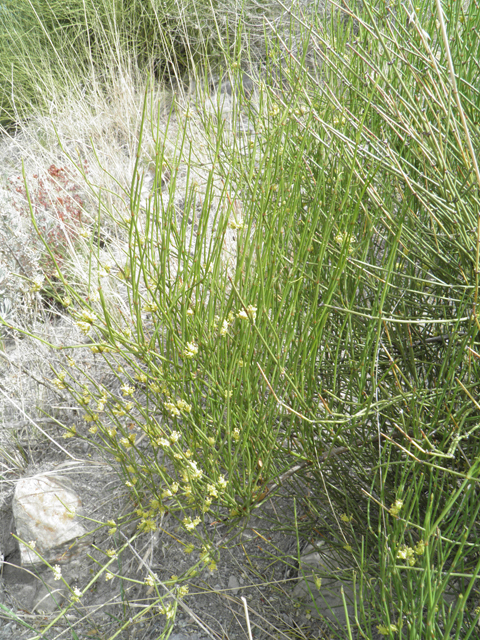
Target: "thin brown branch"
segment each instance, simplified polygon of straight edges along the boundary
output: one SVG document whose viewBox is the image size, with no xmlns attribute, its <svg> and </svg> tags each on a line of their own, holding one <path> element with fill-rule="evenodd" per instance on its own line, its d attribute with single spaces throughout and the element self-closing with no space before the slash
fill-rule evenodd
<svg viewBox="0 0 480 640">
<path fill-rule="evenodd" d="M 0 351 L 0 357 L 5 360 L 9 364 L 17 368 L 23 373 L 32 379 L 39 384 L 43 386 L 56 393 L 64 402 L 68 401 L 67 397 L 59 391 L 59 389 L 46 379 L 41 378 L 31 371 L 22 365 L 17 363 L 10 359 L 6 353 Z"/>
</svg>

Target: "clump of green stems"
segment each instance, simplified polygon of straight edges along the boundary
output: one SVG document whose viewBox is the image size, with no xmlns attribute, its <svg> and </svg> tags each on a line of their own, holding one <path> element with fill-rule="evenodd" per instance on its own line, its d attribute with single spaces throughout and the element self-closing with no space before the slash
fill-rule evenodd
<svg viewBox="0 0 480 640">
<path fill-rule="evenodd" d="M 53 380 L 83 408 L 86 426 L 66 435 L 88 438 L 115 464 L 138 506 L 139 534 L 155 528 L 166 510 L 204 551 L 204 564 L 217 561 L 202 519 L 205 512 L 227 524 L 226 545 L 240 522 L 281 489 L 294 495 L 304 517 L 284 523 L 301 539 L 327 538 L 343 558 L 344 577 L 357 585 L 353 615 L 339 636 L 371 638 L 375 631 L 392 638 L 475 638 L 480 617 L 478 499 L 480 341 L 479 337 L 480 178 L 478 167 L 480 105 L 477 33 L 480 13 L 474 1 L 443 6 L 427 2 L 411 5 L 365 2 L 361 10 L 332 4 L 312 18 L 295 17 L 295 42 L 283 33 L 267 32 L 265 65 L 259 74 L 254 97 L 241 90 L 241 56 L 224 51 L 226 68 L 234 90 L 233 120 L 198 112 L 210 140 L 211 164 L 201 198 L 193 181 L 187 186 L 182 216 L 161 193 L 164 145 L 154 110 L 146 98 L 141 130 L 151 129 L 156 146 L 155 179 L 151 197 L 142 204 L 142 134 L 130 190 L 128 217 L 109 210 L 99 197 L 99 226 L 109 217 L 125 241 L 122 260 L 113 250 L 107 276 L 97 279 L 98 302 L 85 301 L 84 289 L 61 268 L 51 286 L 90 341 L 81 347 L 97 353 L 118 384 L 107 386 L 75 368 L 73 350 Z M 80 251 L 91 255 L 93 275 L 105 261 L 94 233 Z M 194 160 L 185 125 L 177 151 Z M 107 293 L 113 288 L 128 301 L 128 313 Z M 237 244 L 228 255 L 224 245 L 233 226 Z M 172 197 L 176 187 L 174 163 L 169 188 Z"/>
<path fill-rule="evenodd" d="M 255 0 L 233 5 L 230 1 L 190 0 L 76 0 L 66 3 L 61 0 L 1 0 L 0 9 L 0 124 L 10 126 L 29 116 L 33 110 L 51 113 L 61 101 L 64 90 L 84 96 L 85 87 L 96 81 L 107 84 L 110 74 L 120 67 L 124 70 L 140 69 L 160 80 L 167 80 L 180 88 L 197 66 L 218 69 L 226 45 L 231 54 L 243 46 L 246 34 L 239 26 L 246 20 L 250 25 L 249 34 L 256 43 L 251 49 L 258 57 L 264 48 L 263 18 L 277 18 L 284 10 L 275 0 L 264 4 L 259 17 Z"/>
</svg>

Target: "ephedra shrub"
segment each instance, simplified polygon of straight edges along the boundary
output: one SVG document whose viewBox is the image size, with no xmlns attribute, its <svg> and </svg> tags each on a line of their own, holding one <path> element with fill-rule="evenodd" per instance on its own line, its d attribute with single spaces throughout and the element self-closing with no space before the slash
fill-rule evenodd
<svg viewBox="0 0 480 640">
<path fill-rule="evenodd" d="M 369 3 L 356 12 L 344 6 L 341 21 L 335 11 L 318 15 L 291 56 L 293 43 L 270 32 L 267 42 L 268 60 L 253 97 L 243 93 L 237 59 L 230 66 L 234 112 L 232 123 L 205 109 L 201 123 L 211 135 L 210 162 L 200 198 L 199 185 L 187 179 L 182 211 L 172 206 L 176 183 L 175 162 L 170 165 L 169 198 L 160 188 L 165 169 L 161 136 L 156 138 L 155 176 L 151 197 L 142 204 L 140 163 L 134 168 L 126 216 L 112 215 L 124 244 L 106 262 L 93 233 L 88 244 L 98 291 L 86 301 L 80 286 L 58 269 L 62 302 L 86 337 L 84 347 L 101 357 L 115 384 L 108 386 L 76 369 L 73 354 L 56 372 L 55 385 L 69 392 L 84 413 L 84 427 L 66 431 L 66 436 L 88 438 L 114 463 L 136 502 L 139 532 L 154 530 L 165 511 L 178 519 L 179 528 L 202 544 L 204 564 L 217 561 L 204 526 L 204 513 L 224 522 L 234 535 L 238 522 L 282 488 L 295 494 L 298 506 L 284 525 L 314 543 L 322 534 L 341 555 L 344 576 L 359 584 L 352 625 L 368 638 L 375 632 L 392 637 L 474 637 L 478 616 L 478 400 L 479 175 L 477 166 L 479 101 L 478 73 L 470 55 L 479 15 L 472 2 L 465 10 L 454 3 L 446 10 L 448 30 L 465 32 L 465 40 L 441 38 L 442 15 L 428 3 L 407 12 L 403 6 Z M 198 116 L 191 111 L 178 145 L 195 157 L 186 132 Z M 155 131 L 155 118 L 146 107 L 141 127 Z M 226 252 L 228 235 L 234 227 L 237 243 Z"/>
</svg>

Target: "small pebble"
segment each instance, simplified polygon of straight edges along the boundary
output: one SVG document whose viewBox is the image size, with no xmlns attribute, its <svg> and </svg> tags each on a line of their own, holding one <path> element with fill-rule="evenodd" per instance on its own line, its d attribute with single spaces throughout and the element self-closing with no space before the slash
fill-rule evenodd
<svg viewBox="0 0 480 640">
<path fill-rule="evenodd" d="M 236 577 L 237 576 L 231 575 L 229 578 L 228 583 L 228 587 L 233 595 L 237 595 L 240 586 L 239 582 Z M 241 578 L 241 582 L 243 585 L 243 581 Z"/>
</svg>

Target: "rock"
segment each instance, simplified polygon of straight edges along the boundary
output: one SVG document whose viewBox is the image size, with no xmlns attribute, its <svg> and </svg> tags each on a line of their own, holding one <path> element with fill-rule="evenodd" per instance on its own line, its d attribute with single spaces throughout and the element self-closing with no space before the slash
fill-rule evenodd
<svg viewBox="0 0 480 640">
<path fill-rule="evenodd" d="M 27 570 L 20 566 L 20 552 L 17 547 L 14 552 L 5 557 L 2 567 L 2 577 L 5 583 L 14 584 L 19 588 L 19 585 L 24 584 L 31 584 L 35 582 L 36 576 L 31 571 Z"/>
<path fill-rule="evenodd" d="M 45 475 L 39 475 L 22 479 L 17 483 L 12 506 L 15 528 L 17 536 L 26 543 L 35 542 L 35 550 L 39 555 L 20 542 L 21 565 L 37 565 L 42 564 L 42 557 L 50 563 L 66 563 L 77 556 L 84 545 L 74 544 L 76 539 L 84 536 L 86 532 L 84 528 L 78 521 L 77 517 L 81 509 L 81 501 L 78 495 L 71 489 L 67 479 Z"/>
<path fill-rule="evenodd" d="M 36 588 L 36 584 L 18 584 L 16 588 L 12 598 L 17 608 L 23 610 L 30 611 L 32 608 L 35 600 Z"/>
<path fill-rule="evenodd" d="M 306 577 L 300 580 L 293 592 L 293 596 L 298 599 L 307 601 L 307 608 L 310 609 L 312 617 L 318 617 L 319 613 L 326 618 L 342 625 L 346 624 L 346 613 L 350 618 L 354 612 L 354 595 L 352 582 L 345 577 L 345 572 L 339 570 L 338 574 L 342 576 L 341 580 L 336 576 L 332 567 L 337 567 L 338 562 L 333 551 L 329 549 L 321 543 L 316 545 L 317 549 L 321 545 L 321 551 L 315 550 L 310 544 L 301 557 L 299 576 L 302 576 L 302 570 Z M 317 588 L 312 572 L 321 579 L 320 589 Z M 342 588 L 347 606 L 347 612 L 345 612 L 345 608 L 341 592 Z M 311 601 L 310 591 L 314 598 L 316 607 Z"/>
<path fill-rule="evenodd" d="M 53 578 L 38 587 L 33 600 L 31 611 L 34 612 L 53 613 L 60 610 L 62 602 L 67 592 L 67 588 L 61 581 L 53 582 Z"/>
<path fill-rule="evenodd" d="M 232 595 L 237 595 L 240 585 L 238 579 L 233 575 L 232 574 L 229 578 L 228 583 L 228 587 L 231 592 Z"/>
<path fill-rule="evenodd" d="M 13 519 L 13 514 L 11 508 L 12 495 L 7 504 L 6 500 L 0 507 L 0 554 L 6 559 L 12 554 L 13 554 L 18 547 L 15 540 L 11 535 Z"/>
</svg>

